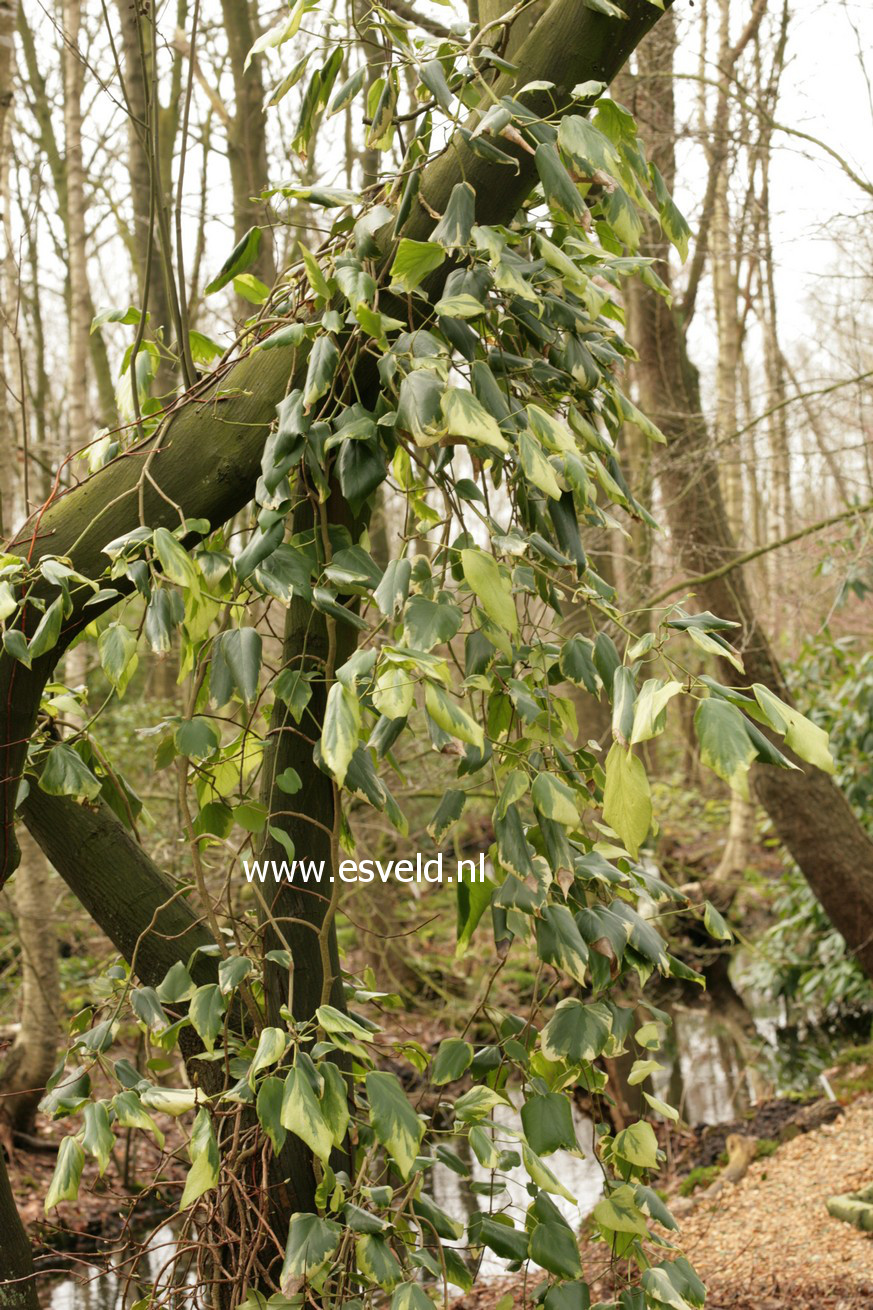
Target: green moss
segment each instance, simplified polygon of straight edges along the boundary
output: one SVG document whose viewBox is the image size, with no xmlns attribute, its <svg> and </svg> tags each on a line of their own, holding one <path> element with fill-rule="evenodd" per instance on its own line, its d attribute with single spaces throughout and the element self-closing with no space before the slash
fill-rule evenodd
<svg viewBox="0 0 873 1310">
<path fill-rule="evenodd" d="M 682 1181 L 680 1185 L 680 1195 L 684 1197 L 690 1196 L 698 1187 L 708 1186 L 718 1175 L 721 1169 L 717 1165 L 694 1168 Z"/>
<path fill-rule="evenodd" d="M 835 1060 L 837 1071 L 830 1080 L 835 1094 L 839 1100 L 847 1100 L 863 1093 L 873 1092 L 873 1041 L 860 1045 L 847 1047 L 840 1051 Z"/>
<path fill-rule="evenodd" d="M 778 1150 L 781 1143 L 773 1139 L 760 1139 L 757 1144 L 756 1150 L 755 1159 L 762 1159 L 770 1157 Z"/>
</svg>

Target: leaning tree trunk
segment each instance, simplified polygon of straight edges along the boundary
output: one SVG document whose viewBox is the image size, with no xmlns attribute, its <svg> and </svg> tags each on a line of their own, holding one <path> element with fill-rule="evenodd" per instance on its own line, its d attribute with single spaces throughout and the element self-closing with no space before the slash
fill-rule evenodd
<svg viewBox="0 0 873 1310">
<path fill-rule="evenodd" d="M 674 312 L 661 296 L 641 291 L 640 331 L 635 342 L 640 358 L 636 371 L 640 406 L 664 431 L 669 441 L 660 466 L 660 480 L 676 556 L 689 576 L 705 575 L 721 568 L 737 554 L 721 491 L 718 465 L 702 413 L 698 374 L 688 358 L 684 333 Z M 805 763 L 796 772 L 764 766 L 754 769 L 754 789 L 786 848 L 798 864 L 815 895 L 867 975 L 873 978 L 873 845 L 840 790 L 826 774 Z M 676 32 L 669 12 L 640 48 L 634 108 L 653 157 L 670 187 L 675 172 L 673 99 L 671 77 Z M 782 673 L 755 613 L 741 568 L 691 585 L 699 606 L 740 624 L 742 654 L 748 681 L 763 683 L 784 700 L 791 700 Z M 667 273 L 666 250 L 650 230 L 646 253 L 659 259 L 662 277 Z M 736 681 L 736 672 L 726 665 L 726 680 Z"/>
</svg>

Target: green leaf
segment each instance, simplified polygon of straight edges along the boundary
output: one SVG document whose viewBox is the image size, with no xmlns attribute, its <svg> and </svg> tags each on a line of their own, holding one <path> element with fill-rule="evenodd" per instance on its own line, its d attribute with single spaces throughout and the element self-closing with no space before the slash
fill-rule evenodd
<svg viewBox="0 0 873 1310">
<path fill-rule="evenodd" d="M 445 212 L 431 234 L 430 240 L 448 251 L 462 249 L 468 245 L 475 220 L 475 191 L 469 183 L 461 182 L 453 187 Z M 431 66 L 435 64 L 439 67 L 439 60 L 433 60 Z"/>
<path fill-rule="evenodd" d="M 134 306 L 130 306 L 124 309 L 108 309 L 98 312 L 92 320 L 90 327 L 91 334 L 107 323 L 119 323 L 125 325 L 135 325 L 139 323 L 142 317 L 140 309 Z"/>
<path fill-rule="evenodd" d="M 614 738 L 623 746 L 627 746 L 632 731 L 634 719 L 634 704 L 636 695 L 633 674 L 630 668 L 622 664 L 615 670 L 611 698 L 613 703 L 612 730 Z"/>
<path fill-rule="evenodd" d="M 427 826 L 427 831 L 435 843 L 439 845 L 453 825 L 462 815 L 466 800 L 465 791 L 450 788 L 443 795 L 432 818 Z"/>
<path fill-rule="evenodd" d="M 220 731 L 214 723 L 204 717 L 197 717 L 179 724 L 174 733 L 175 744 L 180 754 L 184 756 L 203 759 L 212 753 L 220 744 Z"/>
<path fill-rule="evenodd" d="M 29 655 L 31 661 L 38 658 L 56 645 L 62 626 L 64 603 L 64 596 L 58 596 L 45 611 L 29 643 Z"/>
<path fill-rule="evenodd" d="M 522 1126 L 529 1145 L 539 1155 L 548 1155 L 559 1149 L 574 1151 L 578 1150 L 570 1102 L 566 1094 L 551 1092 L 546 1094 L 532 1096 L 527 1099 L 521 1109 Z"/>
<path fill-rule="evenodd" d="M 326 278 L 316 257 L 302 242 L 298 242 L 300 252 L 307 278 L 313 291 L 326 301 L 330 299 L 330 288 Z"/>
<path fill-rule="evenodd" d="M 415 1282 L 402 1282 L 394 1290 L 391 1303 L 391 1310 L 433 1310 L 434 1304 L 422 1286 Z"/>
<path fill-rule="evenodd" d="M 610 749 L 605 765 L 606 782 L 604 788 L 603 819 L 617 833 L 633 857 L 637 857 L 640 846 L 648 834 L 652 818 L 652 806 L 648 779 L 642 761 L 629 749 L 616 742 Z"/>
<path fill-rule="evenodd" d="M 654 1073 L 661 1071 L 663 1067 L 659 1062 L 653 1059 L 636 1060 L 633 1065 L 627 1080 L 629 1086 L 636 1086 Z"/>
<path fill-rule="evenodd" d="M 434 307 L 435 312 L 440 316 L 464 319 L 470 319 L 482 316 L 487 312 L 485 305 L 469 293 L 459 293 L 441 298 Z"/>
<path fill-rule="evenodd" d="M 446 431 L 442 408 L 442 396 L 445 388 L 438 376 L 431 369 L 417 369 L 404 377 L 400 385 L 397 414 L 397 428 L 410 434 L 417 445 L 427 447 L 434 444 L 444 436 Z"/>
<path fill-rule="evenodd" d="M 389 666 L 378 676 L 372 696 L 373 703 L 378 712 L 392 719 L 406 717 L 412 708 L 414 701 L 414 679 L 408 670 L 395 666 Z"/>
<path fill-rule="evenodd" d="M 219 986 L 223 995 L 230 995 L 250 973 L 253 966 L 251 960 L 243 956 L 230 956 L 219 961 L 218 970 Z"/>
<path fill-rule="evenodd" d="M 618 1157 L 628 1163 L 644 1169 L 657 1169 L 657 1140 L 650 1124 L 645 1121 L 638 1121 L 618 1133 L 613 1144 L 613 1150 Z"/>
<path fill-rule="evenodd" d="M 711 697 L 699 703 L 693 720 L 701 751 L 701 760 L 745 799 L 749 797 L 748 776 L 751 764 L 756 759 L 757 751 L 746 730 L 743 715 L 737 707 L 725 701 Z"/>
<path fill-rule="evenodd" d="M 429 1077 L 431 1082 L 439 1086 L 455 1081 L 462 1077 L 473 1061 L 473 1049 L 470 1043 L 459 1039 L 449 1038 L 442 1041 L 431 1066 Z"/>
<path fill-rule="evenodd" d="M 442 394 L 440 404 L 448 434 L 485 445 L 504 453 L 509 451 L 510 445 L 501 433 L 497 423 L 471 392 L 460 388 L 449 388 Z"/>
<path fill-rule="evenodd" d="M 45 764 L 39 778 L 39 787 L 49 795 L 59 795 L 81 796 L 94 801 L 101 792 L 101 784 L 73 748 L 63 744 L 58 744 L 49 751 Z"/>
<path fill-rule="evenodd" d="M 179 1206 L 180 1211 L 185 1209 L 218 1184 L 219 1174 L 219 1152 L 208 1110 L 203 1106 L 199 1111 L 194 1123 L 189 1150 L 192 1166 L 188 1173 Z"/>
<path fill-rule="evenodd" d="M 677 250 L 682 261 L 687 259 L 690 236 L 690 229 L 686 220 L 679 210 L 669 192 L 662 176 L 656 165 L 652 164 L 651 169 L 654 185 L 655 197 L 659 207 L 659 217 L 662 230 Z"/>
<path fill-rule="evenodd" d="M 609 1231 L 627 1233 L 643 1237 L 648 1236 L 645 1218 L 638 1207 L 634 1188 L 628 1185 L 621 1185 L 613 1190 L 594 1207 L 593 1216 L 596 1222 Z"/>
<path fill-rule="evenodd" d="M 226 1003 L 225 999 L 218 984 L 207 984 L 197 988 L 189 1004 L 189 1017 L 194 1028 L 200 1037 L 208 1051 L 213 1051 L 215 1039 L 222 1028 Z"/>
<path fill-rule="evenodd" d="M 477 549 L 466 549 L 461 551 L 461 561 L 465 580 L 480 601 L 487 615 L 500 627 L 514 636 L 518 631 L 518 618 L 512 594 L 510 577 L 504 575 L 494 557 L 485 551 Z"/>
<path fill-rule="evenodd" d="M 522 469 L 529 481 L 549 498 L 557 500 L 561 499 L 561 489 L 558 483 L 555 472 L 536 440 L 526 431 L 521 431 L 518 438 L 519 457 Z"/>
<path fill-rule="evenodd" d="M 171 1005 L 175 1005 L 182 1001 L 190 1000 L 196 990 L 196 986 L 186 966 L 180 961 L 176 961 L 167 972 L 159 985 L 152 994 L 149 989 L 149 995 L 155 995 L 160 1001 Z M 166 1026 L 166 1017 L 162 1010 L 158 1016 L 159 1026 Z M 145 1016 L 141 1014 L 145 1021 Z"/>
<path fill-rule="evenodd" d="M 706 900 L 704 904 L 704 925 L 711 936 L 718 940 L 732 941 L 733 935 L 722 915 L 710 901 Z"/>
<path fill-rule="evenodd" d="M 368 1280 L 390 1291 L 402 1279 L 402 1270 L 387 1240 L 378 1234 L 364 1234 L 356 1240 L 355 1249 L 358 1269 Z"/>
<path fill-rule="evenodd" d="M 243 627 L 222 633 L 215 639 L 212 649 L 210 673 L 210 694 L 218 707 L 226 705 L 236 691 L 246 703 L 253 702 L 257 693 L 261 661 L 262 639 L 254 627 Z"/>
<path fill-rule="evenodd" d="M 590 1297 L 588 1285 L 583 1282 L 570 1282 L 572 1283 L 554 1284 L 549 1288 L 543 1303 L 546 1310 L 590 1310 Z"/>
<path fill-rule="evenodd" d="M 77 1137 L 67 1136 L 62 1140 L 58 1153 L 57 1161 L 45 1200 L 44 1207 L 46 1213 L 57 1206 L 60 1201 L 77 1199 L 84 1160 L 84 1150 Z"/>
<path fill-rule="evenodd" d="M 657 1303 L 659 1310 L 661 1306 L 670 1307 L 670 1310 L 692 1310 L 691 1304 L 683 1295 L 670 1276 L 670 1266 L 662 1264 L 645 1270 L 642 1277 L 642 1284 L 646 1294 L 647 1304 Z"/>
<path fill-rule="evenodd" d="M 501 819 L 505 818 L 510 806 L 514 806 L 526 793 L 528 789 L 528 777 L 522 770 L 513 770 L 507 775 L 502 787 L 494 812 L 495 818 Z"/>
<path fill-rule="evenodd" d="M 366 1076 L 366 1088 L 370 1106 L 372 1126 L 376 1136 L 394 1160 L 402 1176 L 408 1179 L 417 1157 L 425 1127 L 410 1104 L 402 1087 L 395 1075 L 380 1071 L 371 1071 Z"/>
<path fill-rule="evenodd" d="M 425 690 L 425 701 L 427 712 L 437 725 L 451 736 L 475 746 L 481 753 L 484 749 L 484 734 L 481 726 L 440 686 L 428 681 Z"/>
<path fill-rule="evenodd" d="M 323 1115 L 308 1075 L 303 1069 L 295 1066 L 290 1071 L 286 1079 L 280 1117 L 280 1124 L 303 1140 L 322 1161 L 327 1164 L 333 1145 L 333 1135 Z"/>
<path fill-rule="evenodd" d="M 511 1221 L 502 1222 L 485 1216 L 474 1227 L 471 1220 L 470 1243 L 481 1242 L 502 1259 L 518 1262 L 528 1259 L 528 1234 L 515 1228 Z"/>
<path fill-rule="evenodd" d="M 314 1214 L 297 1212 L 291 1216 L 285 1254 L 280 1280 L 283 1291 L 296 1290 L 296 1284 L 303 1279 L 310 1280 L 327 1265 L 338 1245 L 343 1230 L 338 1223 L 320 1218 Z"/>
<path fill-rule="evenodd" d="M 550 773 L 540 772 L 534 782 L 530 793 L 534 805 L 540 814 L 566 827 L 575 828 L 579 825 L 579 817 L 575 795 L 568 785 Z"/>
<path fill-rule="evenodd" d="M 273 1026 L 269 1026 L 262 1029 L 248 1075 L 250 1084 L 253 1085 L 255 1076 L 259 1071 L 272 1065 L 283 1058 L 287 1043 L 287 1035 L 284 1030 Z"/>
<path fill-rule="evenodd" d="M 153 546 L 165 576 L 177 585 L 190 591 L 198 600 L 200 596 L 200 578 L 196 568 L 189 555 L 174 535 L 164 528 L 156 528 L 153 534 Z"/>
<path fill-rule="evenodd" d="M 281 1109 L 284 1092 L 284 1081 L 276 1076 L 268 1076 L 262 1080 L 258 1090 L 256 1105 L 256 1110 L 259 1122 L 271 1142 L 275 1153 L 281 1151 L 288 1133 L 281 1123 Z"/>
<path fill-rule="evenodd" d="M 339 682 L 335 682 L 328 695 L 321 740 L 321 751 L 324 762 L 335 778 L 338 786 L 343 787 L 349 764 L 357 746 L 361 719 L 359 702 L 355 694 Z"/>
<path fill-rule="evenodd" d="M 573 1204 L 577 1201 L 573 1195 L 531 1148 L 523 1142 L 522 1147 L 522 1161 L 526 1171 L 534 1183 L 543 1190 L 552 1194 L 557 1195 Z"/>
<path fill-rule="evenodd" d="M 269 298 L 269 288 L 253 274 L 244 273 L 235 277 L 233 281 L 233 288 L 237 295 L 255 305 L 262 305 Z"/>
<path fill-rule="evenodd" d="M 294 721 L 299 724 L 312 695 L 312 688 L 308 675 L 301 670 L 288 668 L 282 671 L 276 681 L 274 688 L 275 695 L 287 705 Z"/>
<path fill-rule="evenodd" d="M 794 708 L 783 701 L 762 684 L 754 684 L 752 689 L 758 704 L 772 727 L 778 732 L 784 734 L 785 744 L 802 759 L 830 775 L 835 772 L 835 764 L 829 748 L 827 733 Z"/>
<path fill-rule="evenodd" d="M 530 1237 L 529 1252 L 531 1261 L 550 1272 L 564 1278 L 577 1278 L 582 1276 L 581 1262 L 574 1232 L 564 1224 L 546 1222 L 536 1224 Z"/>
<path fill-rule="evenodd" d="M 597 673 L 593 656 L 593 646 L 590 640 L 580 636 L 574 636 L 565 643 L 562 649 L 559 662 L 562 675 L 576 686 L 583 688 L 593 695 L 597 695 Z"/>
<path fill-rule="evenodd" d="M 404 238 L 400 240 L 390 272 L 391 281 L 407 292 L 414 290 L 430 272 L 439 267 L 446 258 L 446 251 L 438 244 L 431 242 L 423 242 Z"/>
<path fill-rule="evenodd" d="M 555 146 L 550 143 L 539 143 L 535 153 L 535 163 L 547 202 L 552 206 L 561 210 L 571 218 L 579 220 L 583 219 L 586 213 L 586 206 L 578 189 L 563 163 Z M 580 274 L 573 268 L 573 280 L 577 282 Z"/>
<path fill-rule="evenodd" d="M 164 1135 L 158 1128 L 151 1117 L 142 1106 L 136 1093 L 131 1089 L 115 1094 L 112 1104 L 115 1111 L 117 1124 L 121 1127 L 135 1128 L 152 1133 L 160 1148 L 163 1149 L 164 1141 Z"/>
<path fill-rule="evenodd" d="M 678 1122 L 679 1115 L 676 1109 L 650 1093 L 643 1091 L 643 1096 L 651 1108 L 673 1122 Z"/>
<path fill-rule="evenodd" d="M 616 150 L 611 141 L 588 120 L 580 115 L 567 115 L 562 118 L 559 126 L 558 139 L 561 150 L 572 158 L 581 174 L 590 177 L 596 169 L 615 174 L 619 171 L 620 165 Z"/>
<path fill-rule="evenodd" d="M 604 1050 L 610 1038 L 612 1027 L 612 1012 L 601 1002 L 584 1003 L 574 998 L 567 998 L 559 1003 L 552 1018 L 545 1027 L 542 1034 L 542 1050 L 547 1059 L 575 1065 L 592 1061 Z"/>
<path fill-rule="evenodd" d="M 674 679 L 663 683 L 658 679 L 648 679 L 643 685 L 634 705 L 633 727 L 630 738 L 631 745 L 648 740 L 660 734 L 664 729 L 666 722 L 666 707 L 670 700 L 682 690 L 682 684 Z"/>
<path fill-rule="evenodd" d="M 85 1152 L 97 1159 L 100 1177 L 104 1174 L 109 1162 L 114 1144 L 114 1139 L 106 1106 L 102 1101 L 88 1103 L 84 1108 L 84 1128 L 82 1144 Z"/>
<path fill-rule="evenodd" d="M 362 64 L 339 88 L 335 93 L 329 105 L 327 117 L 331 117 L 346 108 L 362 90 L 366 79 L 368 69 L 366 64 Z"/>
<path fill-rule="evenodd" d="M 303 391 L 303 406 L 307 412 L 315 402 L 324 396 L 331 388 L 339 364 L 339 351 L 332 335 L 323 333 L 316 338 L 310 353 Z"/>
<path fill-rule="evenodd" d="M 541 918 L 537 919 L 537 953 L 543 962 L 558 968 L 582 985 L 587 984 L 586 967 L 588 959 L 588 949 L 580 933 L 573 915 L 566 906 L 554 904 L 543 907 Z"/>
<path fill-rule="evenodd" d="M 457 634 L 464 617 L 459 607 L 449 602 L 436 603 L 421 596 L 413 596 L 406 607 L 404 614 L 404 640 L 407 645 L 417 651 L 429 652 L 434 646 L 448 642 Z"/>
<path fill-rule="evenodd" d="M 248 230 L 233 249 L 216 277 L 205 287 L 204 295 L 213 294 L 231 282 L 238 274 L 242 273 L 256 261 L 260 248 L 262 233 L 260 228 L 255 226 Z"/>
<path fill-rule="evenodd" d="M 342 1146 L 345 1140 L 350 1120 L 349 1103 L 349 1095 L 345 1079 L 337 1066 L 327 1059 L 319 1067 L 323 1085 L 320 1103 L 322 1113 L 330 1131 L 335 1146 Z"/>
</svg>

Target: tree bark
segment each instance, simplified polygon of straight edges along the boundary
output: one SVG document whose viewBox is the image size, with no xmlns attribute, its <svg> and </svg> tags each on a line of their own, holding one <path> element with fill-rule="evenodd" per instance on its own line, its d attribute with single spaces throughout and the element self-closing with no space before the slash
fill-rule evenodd
<svg viewBox="0 0 873 1310">
<path fill-rule="evenodd" d="M 40 1310 L 36 1278 L 34 1271 L 30 1243 L 16 1207 L 2 1149 L 0 1149 L 0 1310 Z"/>
<path fill-rule="evenodd" d="M 62 1009 L 57 960 L 57 935 L 54 923 L 50 869 L 41 850 L 31 838 L 22 834 L 23 859 L 13 885 L 17 932 L 22 958 L 19 1032 L 0 1069 L 0 1116 L 13 1130 L 28 1133 L 33 1131 L 37 1107 L 55 1064 L 61 1028 Z"/>
<path fill-rule="evenodd" d="M 275 253 L 272 229 L 264 223 L 264 203 L 256 198 L 268 185 L 265 117 L 263 108 L 264 92 L 260 61 L 255 57 L 246 70 L 245 61 L 257 35 L 250 0 L 222 0 L 222 13 L 234 87 L 234 113 L 227 126 L 228 163 L 230 168 L 233 203 L 234 239 L 238 242 L 251 226 L 262 225 L 262 238 L 258 258 L 252 270 L 268 285 L 272 285 L 276 275 Z"/>
<path fill-rule="evenodd" d="M 82 11 L 81 0 L 64 0 L 62 12 L 64 31 L 63 55 L 65 154 L 65 168 L 68 222 L 68 266 L 70 290 L 68 382 L 66 397 L 69 431 L 69 448 L 78 450 L 87 439 L 90 427 L 87 381 L 88 340 L 90 329 L 85 222 L 86 214 L 85 179 L 82 146 L 82 106 L 84 64 L 78 50 Z"/>
<path fill-rule="evenodd" d="M 147 335 L 153 339 L 160 338 L 167 349 L 176 339 L 169 284 L 172 273 L 172 250 L 165 248 L 158 216 L 158 206 L 166 203 L 165 186 L 166 174 L 155 157 L 152 143 L 154 123 L 162 120 L 160 108 L 151 103 L 158 90 L 150 79 L 154 51 L 149 20 L 140 13 L 140 6 L 127 0 L 117 0 L 121 31 L 128 124 L 128 171 L 133 212 L 131 251 L 137 283 L 140 308 L 150 314 Z M 176 390 L 177 370 L 168 358 L 163 356 L 155 379 L 155 393 L 165 397 Z"/>
<path fill-rule="evenodd" d="M 81 805 L 70 798 L 46 795 L 34 782 L 20 810 L 29 832 L 62 879 L 128 962 L 132 962 L 142 982 L 156 987 L 174 963 L 192 958 L 191 973 L 198 986 L 216 980 L 216 961 L 196 948 L 214 945 L 213 938 L 175 881 L 164 875 L 104 803 Z"/>
<path fill-rule="evenodd" d="M 702 415 L 698 374 L 688 359 L 685 339 L 678 318 L 661 296 L 645 295 L 643 333 L 634 341 L 640 357 L 637 373 L 640 406 L 663 430 L 669 441 L 659 470 L 675 553 L 688 575 L 699 575 L 722 565 L 737 555 L 722 496 L 718 466 Z M 864 972 L 873 978 L 873 844 L 830 776 L 804 763 L 797 771 L 758 766 L 753 770 L 755 791 L 781 839 Z M 673 95 L 670 77 L 675 40 L 674 21 L 669 13 L 640 48 L 634 108 L 651 155 L 670 185 L 675 172 Z M 742 570 L 738 568 L 697 588 L 699 605 L 741 625 L 737 644 L 742 652 L 748 682 L 762 682 L 784 700 L 791 701 L 782 672 L 752 606 Z M 651 232 L 644 253 L 658 258 L 661 276 L 670 278 L 663 245 Z M 726 665 L 725 679 L 733 684 L 737 673 Z"/>
</svg>

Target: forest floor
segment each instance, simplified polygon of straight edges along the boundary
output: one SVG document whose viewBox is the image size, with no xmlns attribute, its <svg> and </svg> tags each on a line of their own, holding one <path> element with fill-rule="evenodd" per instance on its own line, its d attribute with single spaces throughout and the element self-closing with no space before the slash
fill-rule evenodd
<svg viewBox="0 0 873 1310">
<path fill-rule="evenodd" d="M 681 1231 L 677 1242 L 707 1287 L 706 1310 L 869 1310 L 873 1303 L 873 1237 L 828 1216 L 825 1203 L 831 1195 L 857 1189 L 873 1181 L 873 1093 L 856 1098 L 837 1119 L 784 1143 L 771 1156 L 753 1163 L 745 1176 L 734 1186 L 727 1184 L 712 1198 L 700 1196 L 689 1212 L 677 1216 Z M 537 1280 L 517 1277 L 492 1281 L 455 1302 L 454 1310 L 492 1310 L 509 1293 L 515 1307 L 523 1307 Z M 592 1284 L 592 1295 L 610 1304 L 617 1291 L 603 1244 L 584 1240 L 582 1246 L 583 1267 Z"/>
<path fill-rule="evenodd" d="M 736 1186 L 727 1185 L 712 1200 L 702 1199 L 689 1214 L 681 1216 L 681 1246 L 707 1286 L 709 1310 L 839 1310 L 854 1310 L 873 1305 L 873 1238 L 827 1215 L 826 1201 L 832 1195 L 857 1189 L 873 1182 L 873 1095 L 866 1094 L 853 1101 L 839 1118 L 782 1145 L 771 1157 L 754 1162 Z"/>
</svg>

